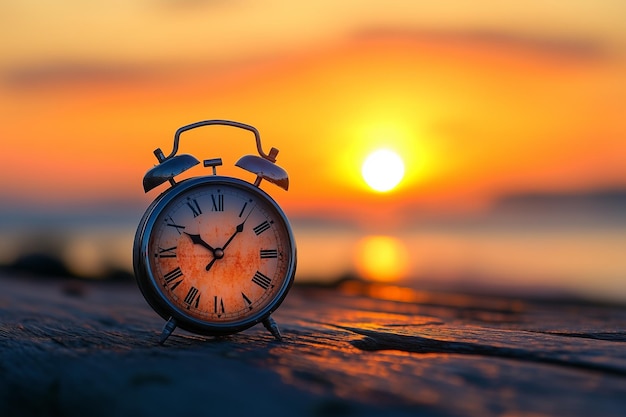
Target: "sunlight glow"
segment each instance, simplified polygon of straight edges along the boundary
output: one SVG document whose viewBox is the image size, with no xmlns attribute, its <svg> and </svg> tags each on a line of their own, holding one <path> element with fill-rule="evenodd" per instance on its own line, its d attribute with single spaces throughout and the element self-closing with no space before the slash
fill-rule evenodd
<svg viewBox="0 0 626 417">
<path fill-rule="evenodd" d="M 368 185 L 373 189 L 380 192 L 390 191 L 397 186 L 404 176 L 404 163 L 398 154 L 393 151 L 386 149 L 379 149 L 369 154 L 362 166 L 361 171 L 363 178 Z"/>
<path fill-rule="evenodd" d="M 406 277 L 409 269 L 409 261 L 408 252 L 405 246 L 397 239 L 390 236 L 384 236 L 376 235 L 374 236 L 369 236 L 360 241 L 356 250 L 356 266 L 358 274 L 366 279 L 374 281 L 392 282 Z"/>
</svg>

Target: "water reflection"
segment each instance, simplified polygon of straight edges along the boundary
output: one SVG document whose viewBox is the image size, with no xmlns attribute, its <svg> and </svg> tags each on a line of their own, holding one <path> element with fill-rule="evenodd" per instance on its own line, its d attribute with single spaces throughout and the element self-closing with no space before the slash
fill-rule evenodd
<svg viewBox="0 0 626 417">
<path fill-rule="evenodd" d="M 409 270 L 409 263 L 408 250 L 400 240 L 390 236 L 375 235 L 373 236 L 368 236 L 359 241 L 355 249 L 355 266 L 358 273 L 361 277 L 374 281 L 389 282 L 393 282 L 407 277 Z"/>
<path fill-rule="evenodd" d="M 333 283 L 346 276 L 363 278 L 371 282 L 405 286 L 417 289 L 538 296 L 575 297 L 622 302 L 626 299 L 626 286 L 622 285 L 626 267 L 623 249 L 626 245 L 626 224 L 620 219 L 596 216 L 580 222 L 530 219 L 520 224 L 496 217 L 464 222 L 443 222 L 411 227 L 390 233 L 373 235 L 360 228 L 347 226 L 339 222 L 318 222 L 313 224 L 296 220 L 293 224 L 298 250 L 297 282 Z M 132 245 L 137 219 L 130 216 L 104 223 L 91 218 L 78 221 L 68 214 L 67 218 L 50 216 L 43 218 L 24 217 L 11 222 L 0 220 L 0 266 L 16 267 L 33 266 L 33 259 L 41 261 L 46 257 L 67 269 L 74 276 L 84 278 L 106 278 L 123 274 L 132 279 Z M 400 299 L 406 295 L 391 287 L 384 289 L 391 298 Z M 50 275 L 58 275 L 40 261 L 40 268 L 27 268 L 30 272 L 43 269 Z"/>
</svg>

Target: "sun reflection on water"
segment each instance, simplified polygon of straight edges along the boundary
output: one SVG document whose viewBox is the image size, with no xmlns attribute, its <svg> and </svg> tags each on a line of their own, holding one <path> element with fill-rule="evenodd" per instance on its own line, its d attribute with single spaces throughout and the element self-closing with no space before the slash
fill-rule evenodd
<svg viewBox="0 0 626 417">
<path fill-rule="evenodd" d="M 372 236 L 367 236 L 357 243 L 355 251 L 355 266 L 359 275 L 369 280 L 383 282 L 394 282 L 406 277 L 409 271 L 409 261 L 408 250 L 401 241 L 390 236 L 374 235 Z"/>
</svg>

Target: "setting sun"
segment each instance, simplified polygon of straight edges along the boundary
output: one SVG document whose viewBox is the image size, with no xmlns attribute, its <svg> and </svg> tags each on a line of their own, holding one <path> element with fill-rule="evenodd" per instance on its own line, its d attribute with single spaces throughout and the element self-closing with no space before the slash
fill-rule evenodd
<svg viewBox="0 0 626 417">
<path fill-rule="evenodd" d="M 404 164 L 401 158 L 396 152 L 386 149 L 379 149 L 369 154 L 362 166 L 361 170 L 363 178 L 368 185 L 373 189 L 380 192 L 384 192 L 392 190 L 402 179 L 404 175 Z"/>
</svg>

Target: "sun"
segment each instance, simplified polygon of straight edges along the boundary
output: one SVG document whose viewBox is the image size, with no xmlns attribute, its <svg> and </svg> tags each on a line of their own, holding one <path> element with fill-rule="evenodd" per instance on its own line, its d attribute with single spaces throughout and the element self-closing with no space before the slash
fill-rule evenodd
<svg viewBox="0 0 626 417">
<path fill-rule="evenodd" d="M 368 185 L 377 192 L 386 192 L 391 190 L 396 187 L 403 178 L 405 172 L 403 159 L 395 152 L 388 149 L 378 149 L 369 154 L 363 163 L 361 170 L 363 178 Z"/>
</svg>

